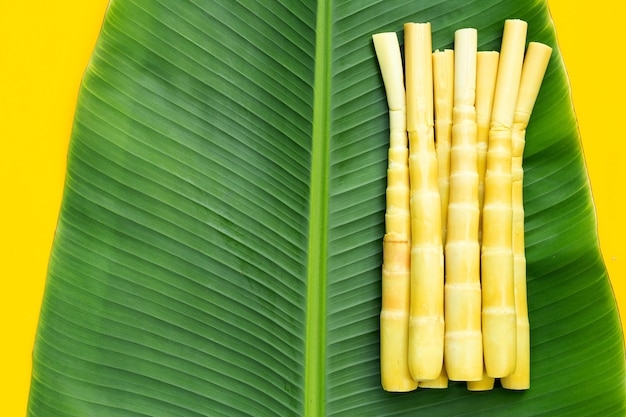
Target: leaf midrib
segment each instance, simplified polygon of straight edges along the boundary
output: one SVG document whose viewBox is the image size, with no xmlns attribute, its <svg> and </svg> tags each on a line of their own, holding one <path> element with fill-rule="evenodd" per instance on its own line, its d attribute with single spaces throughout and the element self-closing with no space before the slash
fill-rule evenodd
<svg viewBox="0 0 626 417">
<path fill-rule="evenodd" d="M 328 203 L 329 147 L 330 84 L 331 78 L 330 66 L 331 36 L 331 9 L 329 0 L 318 1 L 316 20 L 314 91 L 312 137 L 311 170 L 311 183 L 309 203 L 309 221 L 307 269 L 307 302 L 306 315 L 304 416 L 324 416 L 326 327 L 327 226 L 328 222 Z"/>
</svg>

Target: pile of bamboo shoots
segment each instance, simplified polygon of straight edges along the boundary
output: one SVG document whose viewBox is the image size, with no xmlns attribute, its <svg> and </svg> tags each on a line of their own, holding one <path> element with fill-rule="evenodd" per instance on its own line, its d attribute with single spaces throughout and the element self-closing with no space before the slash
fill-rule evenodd
<svg viewBox="0 0 626 417">
<path fill-rule="evenodd" d="M 382 387 L 387 391 L 404 392 L 421 388 L 446 388 L 449 381 L 466 381 L 469 391 L 492 390 L 496 377 L 504 388 L 517 390 L 528 389 L 530 384 L 530 339 L 527 309 L 522 188 L 523 176 L 522 160 L 526 130 L 552 51 L 550 47 L 537 42 L 526 43 L 527 22 L 517 19 L 505 20 L 500 51 L 477 51 L 477 29 L 464 27 L 454 33 L 454 49 L 432 51 L 431 23 L 408 23 L 404 25 L 404 64 L 397 35 L 394 31 L 374 34 L 373 41 L 383 80 L 389 111 L 389 145 L 382 275 L 382 306 L 380 316 L 380 359 Z"/>
</svg>

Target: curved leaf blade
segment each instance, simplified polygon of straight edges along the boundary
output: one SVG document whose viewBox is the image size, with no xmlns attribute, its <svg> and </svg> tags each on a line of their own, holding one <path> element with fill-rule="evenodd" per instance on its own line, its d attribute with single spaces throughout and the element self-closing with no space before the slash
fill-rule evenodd
<svg viewBox="0 0 626 417">
<path fill-rule="evenodd" d="M 113 0 L 82 86 L 71 143 L 65 193 L 51 260 L 35 350 L 29 415 L 303 415 L 312 400 L 327 415 L 399 415 L 417 411 L 433 415 L 527 415 L 624 415 L 624 342 L 617 312 L 598 247 L 593 206 L 566 78 L 546 4 L 542 1 L 486 2 L 469 5 L 457 0 L 442 2 L 329 2 L 319 11 L 314 3 L 174 2 L 140 2 Z M 468 393 L 460 382 L 445 390 L 424 390 L 402 395 L 386 393 L 380 389 L 378 369 L 378 323 L 387 139 L 386 104 L 371 43 L 371 34 L 383 30 L 399 31 L 405 21 L 432 21 L 435 48 L 451 47 L 453 31 L 465 25 L 478 28 L 480 49 L 498 48 L 504 18 L 518 17 L 529 21 L 529 38 L 556 47 L 527 133 L 525 189 L 529 303 L 532 334 L 532 389 L 526 392 Z M 318 279 L 323 285 L 319 306 L 322 335 L 312 334 L 306 318 L 313 302 L 308 292 Z M 319 341 L 323 352 L 312 361 L 322 367 L 324 378 L 307 386 L 308 349 Z M 314 206 L 328 215 L 322 242 L 316 242 L 311 231 L 325 225 L 311 214 Z M 328 98 L 314 104 L 320 88 L 319 71 L 328 71 Z M 312 184 L 327 170 L 327 196 L 311 194 Z M 329 45 L 316 52 L 316 29 L 326 26 Z M 328 148 L 316 148 L 326 132 L 314 130 L 318 119 L 327 119 Z M 311 245 L 326 249 L 319 259 L 311 256 Z M 328 62 L 320 64 L 318 53 L 327 54 Z M 317 267 L 324 276 L 310 277 Z"/>
</svg>

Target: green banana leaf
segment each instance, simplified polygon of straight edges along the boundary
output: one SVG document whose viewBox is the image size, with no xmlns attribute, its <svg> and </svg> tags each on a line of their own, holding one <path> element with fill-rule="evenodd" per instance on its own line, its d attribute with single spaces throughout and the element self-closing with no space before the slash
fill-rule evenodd
<svg viewBox="0 0 626 417">
<path fill-rule="evenodd" d="M 28 416 L 402 416 L 625 416 L 626 410 L 624 343 L 616 305 L 598 246 L 594 209 L 566 75 L 546 1 L 492 1 L 346 1 L 112 0 L 99 39 L 82 82 L 70 145 L 64 195 L 54 242 L 34 350 Z M 431 21 L 434 48 L 452 47 L 453 31 L 469 25 L 479 30 L 479 50 L 499 49 L 503 23 L 506 18 L 521 18 L 529 22 L 528 38 L 555 47 L 527 134 L 525 190 L 528 291 L 531 327 L 531 388 L 527 391 L 468 392 L 462 382 L 451 382 L 448 389 L 396 394 L 384 392 L 380 386 L 378 325 L 388 124 L 385 94 L 371 40 L 373 32 L 401 30 L 406 21 Z"/>
</svg>

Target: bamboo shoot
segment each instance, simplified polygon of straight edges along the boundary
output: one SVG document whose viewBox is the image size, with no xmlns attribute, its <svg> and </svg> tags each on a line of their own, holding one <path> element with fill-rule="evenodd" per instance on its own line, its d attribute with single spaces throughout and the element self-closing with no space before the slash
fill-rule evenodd
<svg viewBox="0 0 626 417">
<path fill-rule="evenodd" d="M 448 212 L 448 232 L 445 247 L 445 345 L 444 361 L 449 379 L 460 381 L 478 380 L 482 378 L 483 360 L 481 321 L 480 250 L 478 239 L 478 224 L 479 220 L 477 154 L 476 142 L 477 134 L 475 104 L 477 37 L 477 29 L 467 28 L 455 31 L 454 109 L 450 169 L 450 192 Z"/>
<path fill-rule="evenodd" d="M 408 337 L 410 278 L 410 218 L 409 195 L 408 144 L 406 129 L 406 112 L 404 79 L 402 61 L 397 35 L 392 32 L 373 34 L 373 40 L 386 91 L 389 114 L 390 140 L 388 158 L 385 225 L 386 230 L 383 241 L 382 292 L 382 306 L 380 316 L 380 345 L 381 379 L 383 389 L 396 392 L 404 392 L 416 389 L 417 384 L 410 375 L 408 365 Z"/>
<path fill-rule="evenodd" d="M 513 118 L 518 92 L 526 41 L 527 23 L 521 20 L 510 19 L 505 21 L 489 136 L 485 178 L 485 191 L 483 213 L 483 226 L 481 260 L 481 270 L 483 301 L 482 320 L 485 369 L 490 377 L 499 378 L 509 375 L 516 367 L 516 318 L 513 276 L 512 223 L 511 139 Z"/>
<path fill-rule="evenodd" d="M 523 181 L 523 153 L 525 145 L 525 133 L 552 51 L 552 47 L 536 42 L 530 42 L 526 54 L 522 70 L 520 85 L 514 117 L 512 132 L 512 174 L 513 188 L 512 192 L 513 226 L 514 278 L 515 300 L 517 319 L 517 356 L 516 367 L 513 373 L 501 379 L 502 387 L 509 389 L 521 390 L 530 388 L 530 332 L 528 314 L 526 282 L 526 266 L 524 232 Z"/>
<path fill-rule="evenodd" d="M 430 380 L 439 378 L 443 362 L 444 327 L 443 308 L 443 255 L 440 199 L 437 180 L 437 163 L 434 145 L 434 132 L 431 23 L 408 23 L 404 25 L 405 33 L 405 52 L 407 108 L 407 126 L 409 142 L 410 201 L 411 223 L 411 281 L 409 339 L 409 368 L 414 380 Z"/>
</svg>

